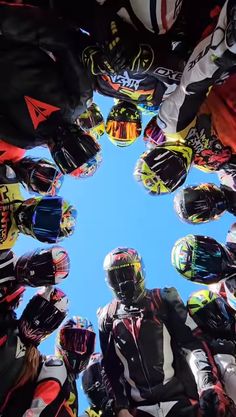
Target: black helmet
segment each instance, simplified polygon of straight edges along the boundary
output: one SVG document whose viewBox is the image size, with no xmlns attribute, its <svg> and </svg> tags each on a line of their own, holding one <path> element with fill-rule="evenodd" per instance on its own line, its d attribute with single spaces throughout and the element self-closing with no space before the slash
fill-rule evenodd
<svg viewBox="0 0 236 417">
<path fill-rule="evenodd" d="M 17 281 L 28 285 L 34 287 L 58 284 L 60 282 L 68 276 L 70 266 L 69 257 L 65 249 L 59 246 L 55 246 L 50 248 L 39 248 L 31 252 L 28 252 L 18 258 L 15 267 L 15 273 Z"/>
<path fill-rule="evenodd" d="M 38 193 L 42 195 L 46 195 L 55 196 L 60 189 L 63 182 L 63 175 L 59 169 L 50 161 L 46 159 L 32 158 L 26 157 L 21 160 L 13 165 L 13 168 L 20 180 L 29 192 Z"/>
<path fill-rule="evenodd" d="M 203 283 L 207 285 L 218 282 L 223 279 L 231 275 L 235 271 L 234 260 L 233 256 L 226 246 L 222 245 L 214 239 L 210 237 L 195 235 L 187 235 L 176 242 L 172 250 L 172 264 L 183 277 L 193 282 Z"/>
<path fill-rule="evenodd" d="M 188 310 L 191 316 L 197 324 L 202 330 L 206 332 L 214 335 L 214 337 L 220 337 L 220 335 L 225 336 L 232 333 L 235 325 L 235 320 L 231 309 L 223 298 L 220 296 L 207 289 L 192 293 L 187 302 Z"/>
<path fill-rule="evenodd" d="M 96 103 L 92 103 L 87 109 L 86 111 L 79 116 L 78 121 L 77 121 L 79 125 L 84 131 L 93 133 L 95 136 L 99 138 L 101 136 L 105 133 L 105 124 L 103 116 L 100 110 L 100 109 Z"/>
<path fill-rule="evenodd" d="M 58 328 L 66 316 L 68 308 L 68 299 L 64 292 L 57 288 L 53 287 L 48 287 L 40 293 L 36 294 L 28 303 L 21 316 L 19 322 L 19 330 L 21 339 L 25 343 L 31 343 L 36 345 L 51 334 L 54 330 Z"/>
<path fill-rule="evenodd" d="M 57 165 L 60 169 L 63 174 L 70 174 L 76 177 L 76 170 L 96 155 L 100 151 L 100 147 L 94 136 L 86 132 L 75 124 L 67 125 L 58 127 L 55 137 L 48 144 L 52 157 Z"/>
<path fill-rule="evenodd" d="M 176 144 L 171 142 L 167 142 L 157 146 L 152 150 L 141 155 L 141 156 L 137 162 L 134 172 L 134 177 L 143 184 L 150 194 L 166 194 L 174 191 L 183 184 L 186 179 L 187 175 L 192 163 L 193 153 L 190 147 Z"/>
<path fill-rule="evenodd" d="M 106 280 L 109 286 L 113 291 L 118 299 L 128 306 L 133 304 L 143 297 L 145 293 L 144 270 L 142 260 L 140 256 L 136 250 L 129 248 L 122 247 L 120 248 L 116 248 L 106 255 L 103 266 L 106 273 Z"/>
<path fill-rule="evenodd" d="M 101 362 L 102 360 L 102 354 L 98 353 L 91 354 L 91 356 L 88 364 L 82 376 L 82 386 L 83 390 L 87 397 L 90 405 L 95 407 L 101 411 L 109 400 L 106 388 L 104 383 L 102 373 L 103 375 L 103 370 Z"/>
<path fill-rule="evenodd" d="M 209 183 L 205 183 L 197 186 L 193 186 L 187 187 L 179 191 L 176 195 L 174 199 L 174 207 L 176 212 L 181 219 L 189 223 L 194 224 L 202 223 L 207 222 L 211 220 L 217 220 L 223 214 L 226 209 L 226 200 L 222 191 L 214 184 Z"/>
</svg>

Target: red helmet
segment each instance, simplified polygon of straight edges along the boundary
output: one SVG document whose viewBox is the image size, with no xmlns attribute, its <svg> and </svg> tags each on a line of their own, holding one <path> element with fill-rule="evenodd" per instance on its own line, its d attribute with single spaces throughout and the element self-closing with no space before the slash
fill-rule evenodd
<svg viewBox="0 0 236 417">
<path fill-rule="evenodd" d="M 29 192 L 38 193 L 42 195 L 55 196 L 60 189 L 63 182 L 63 175 L 59 169 L 50 161 L 46 159 L 32 158 L 26 157 L 19 161 L 18 163 L 14 164 L 13 168 L 20 180 Z"/>
<path fill-rule="evenodd" d="M 46 285 L 52 285 L 57 284 L 67 277 L 70 267 L 70 262 L 69 257 L 65 249 L 59 246 L 55 246 L 50 248 L 38 248 L 32 252 L 28 252 L 18 258 L 15 267 L 15 273 L 17 281 L 24 283 L 30 286 L 35 287 Z"/>
<path fill-rule="evenodd" d="M 77 375 L 84 370 L 87 365 L 91 355 L 94 351 L 96 334 L 93 330 L 92 323 L 88 320 L 79 316 L 74 316 L 64 324 L 60 329 L 58 335 L 56 349 L 57 353 L 62 356 L 66 363 L 70 371 Z"/>
</svg>

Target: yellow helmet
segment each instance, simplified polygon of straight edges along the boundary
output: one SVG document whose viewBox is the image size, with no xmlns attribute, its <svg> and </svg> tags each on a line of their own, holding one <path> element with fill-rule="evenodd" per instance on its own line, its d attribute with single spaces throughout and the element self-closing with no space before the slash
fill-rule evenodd
<svg viewBox="0 0 236 417">
<path fill-rule="evenodd" d="M 135 104 L 124 101 L 120 101 L 112 107 L 108 115 L 106 125 L 106 132 L 108 136 L 110 141 L 115 145 L 119 147 L 125 147 L 131 145 L 140 135 L 142 130 L 141 115 L 140 111 Z"/>
<path fill-rule="evenodd" d="M 192 162 L 193 154 L 192 149 L 186 146 L 180 145 L 179 146 L 170 142 L 166 142 L 165 144 L 160 144 L 148 152 L 142 154 L 136 165 L 134 172 L 135 178 L 143 184 L 150 194 L 166 194 L 174 191 L 183 184 L 186 179 L 188 172 Z"/>
<path fill-rule="evenodd" d="M 97 104 L 93 103 L 87 108 L 87 110 L 83 113 L 82 113 L 78 119 L 78 123 L 79 125 L 84 131 L 93 133 L 96 137 L 97 139 L 105 133 L 105 124 L 103 116 Z"/>
</svg>

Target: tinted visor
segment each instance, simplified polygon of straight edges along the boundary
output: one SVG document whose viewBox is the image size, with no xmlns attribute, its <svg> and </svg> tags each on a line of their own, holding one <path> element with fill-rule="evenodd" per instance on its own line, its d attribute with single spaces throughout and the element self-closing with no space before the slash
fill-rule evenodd
<svg viewBox="0 0 236 417">
<path fill-rule="evenodd" d="M 47 197 L 41 198 L 39 197 L 30 199 L 21 204 L 16 214 L 16 220 L 19 231 L 27 235 L 29 235 L 37 239 L 42 242 L 52 243 L 56 243 L 58 237 L 60 233 L 60 225 L 62 214 L 62 197 Z"/>
<path fill-rule="evenodd" d="M 98 126 L 103 123 L 104 123 L 104 120 L 101 112 L 97 105 L 93 104 L 81 115 L 80 116 L 78 120 L 80 127 L 86 131 L 88 131 Z"/>
<path fill-rule="evenodd" d="M 211 184 L 203 184 L 198 187 L 189 187 L 181 191 L 176 197 L 174 202 L 176 211 L 181 218 L 190 223 L 199 223 L 206 222 L 212 220 L 216 220 L 225 209 L 225 203 L 223 195 L 221 191 L 216 189 L 216 187 L 211 187 L 210 188 Z"/>
<path fill-rule="evenodd" d="M 115 293 L 118 299 L 126 304 L 129 303 L 135 302 L 137 298 L 140 294 L 142 292 L 141 283 L 140 265 L 137 261 L 137 263 L 131 264 L 125 266 L 117 267 L 107 272 L 107 279 L 110 286 Z"/>
<path fill-rule="evenodd" d="M 144 157 L 144 160 L 152 171 L 159 177 L 168 189 L 172 192 L 176 189 L 183 184 L 186 178 L 189 167 L 186 159 L 181 158 L 173 152 L 171 152 L 163 147 L 164 148 L 155 148 Z"/>
<path fill-rule="evenodd" d="M 224 333 L 230 331 L 234 320 L 229 308 L 223 299 L 219 297 L 214 301 L 208 304 L 197 312 L 193 317 L 200 326 L 204 329 L 209 332 L 215 332 L 215 331 Z"/>
<path fill-rule="evenodd" d="M 224 275 L 224 271 L 226 267 L 226 257 L 224 252 L 220 244 L 212 242 L 211 240 L 206 239 L 206 241 L 202 241 L 198 242 L 193 256 L 192 266 L 193 276 L 197 277 L 197 281 L 202 283 L 209 284 L 217 282 L 222 279 Z"/>
<path fill-rule="evenodd" d="M 27 185 L 32 192 L 36 192 L 42 195 L 49 195 L 54 196 L 57 194 L 61 187 L 64 179 L 62 173 L 57 169 L 51 166 L 46 167 L 46 163 L 45 166 L 38 166 L 37 169 L 32 171 L 29 182 Z"/>
<path fill-rule="evenodd" d="M 96 336 L 94 332 L 86 329 L 74 328 L 65 327 L 60 330 L 60 345 L 62 349 L 68 352 L 71 352 L 82 355 L 87 354 L 90 356 L 93 353 L 95 345 L 95 338 Z"/>
<path fill-rule="evenodd" d="M 135 122 L 110 121 L 107 121 L 106 128 L 106 132 L 111 139 L 114 144 L 120 147 L 123 147 L 131 145 L 140 135 L 142 130 L 141 123 Z"/>
<path fill-rule="evenodd" d="M 58 136 L 56 140 L 49 143 L 49 147 L 53 158 L 63 174 L 70 174 L 85 163 L 90 159 L 96 155 L 100 150 L 100 146 L 93 137 L 85 132 L 81 129 L 75 126 L 74 125 L 71 131 L 62 131 L 62 129 L 58 131 Z"/>
<path fill-rule="evenodd" d="M 35 238 L 42 242 L 52 243 L 56 243 L 60 234 L 60 228 L 62 213 L 62 197 L 54 197 L 50 198 L 44 197 L 46 198 L 42 199 L 36 208 L 32 220 L 32 231 Z"/>
</svg>

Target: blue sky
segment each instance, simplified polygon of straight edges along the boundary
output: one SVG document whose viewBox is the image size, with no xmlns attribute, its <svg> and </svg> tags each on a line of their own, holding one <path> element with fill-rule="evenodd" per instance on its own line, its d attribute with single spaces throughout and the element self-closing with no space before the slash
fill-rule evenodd
<svg viewBox="0 0 236 417">
<path fill-rule="evenodd" d="M 111 298 L 111 293 L 105 283 L 102 265 L 104 257 L 109 251 L 118 246 L 128 246 L 137 249 L 143 257 L 146 273 L 147 288 L 176 286 L 185 302 L 190 293 L 200 287 L 190 283 L 179 276 L 171 265 L 170 256 L 173 245 L 177 239 L 189 233 L 211 236 L 223 243 L 229 227 L 234 221 L 233 215 L 226 214 L 218 221 L 212 222 L 205 225 L 193 226 L 181 222 L 175 213 L 173 207 L 173 200 L 174 194 L 167 196 L 151 196 L 133 179 L 133 171 L 136 161 L 145 148 L 142 136 L 131 146 L 127 148 L 117 148 L 104 136 L 100 139 L 103 153 L 103 163 L 93 178 L 78 180 L 66 176 L 60 195 L 67 199 L 77 207 L 78 213 L 77 227 L 73 236 L 61 243 L 69 253 L 71 261 L 71 271 L 69 276 L 60 287 L 68 294 L 70 301 L 70 315 L 80 315 L 88 317 L 93 323 L 97 332 L 96 308 L 106 304 Z M 214 182 L 218 185 L 218 177 L 214 174 L 206 174 L 196 169 L 192 169 L 185 185 L 196 184 L 203 182 Z M 29 237 L 20 236 L 14 250 L 19 256 L 25 252 L 44 245 Z M 99 96 L 94 96 L 105 116 L 113 104 L 113 100 Z M 41 351 L 45 354 L 52 354 L 54 350 L 55 333 L 41 345 Z M 87 403 L 81 389 L 80 379 L 78 383 L 80 407 L 79 414 L 83 413 Z M 28 153 L 35 156 L 49 156 L 48 152 L 42 148 L 38 148 Z M 30 289 L 26 291 L 20 312 L 34 292 Z M 144 116 L 143 125 L 150 119 Z M 99 342 L 97 336 L 97 352 L 99 349 Z"/>
</svg>

